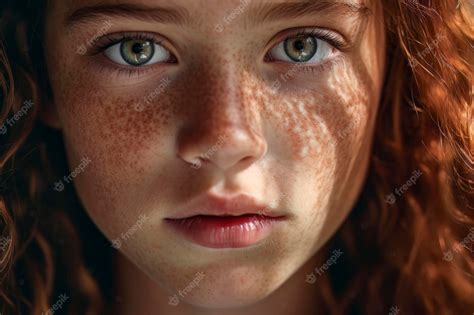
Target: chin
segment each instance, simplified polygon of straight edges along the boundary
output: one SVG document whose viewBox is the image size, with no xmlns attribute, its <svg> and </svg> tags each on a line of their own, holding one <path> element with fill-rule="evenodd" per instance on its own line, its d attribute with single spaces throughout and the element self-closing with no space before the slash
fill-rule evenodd
<svg viewBox="0 0 474 315">
<path fill-rule="evenodd" d="M 258 270 L 254 267 L 234 266 L 230 267 L 212 265 L 207 268 L 203 268 L 198 272 L 191 272 L 184 277 L 192 280 L 182 285 L 182 280 L 177 283 L 171 283 L 171 297 L 175 297 L 185 303 L 202 308 L 211 309 L 228 309 L 245 307 L 250 306 L 264 299 L 275 291 L 284 281 L 286 277 L 278 277 L 278 270 L 271 268 L 267 268 L 263 270 Z"/>
<path fill-rule="evenodd" d="M 268 287 L 262 288 L 261 283 L 258 284 L 259 288 L 245 289 L 236 283 L 224 285 L 229 282 L 224 280 L 216 283 L 210 283 L 204 287 L 204 286 L 195 292 L 192 292 L 182 298 L 178 292 L 177 296 L 181 299 L 182 302 L 198 307 L 206 309 L 231 309 L 248 307 L 253 305 L 264 299 L 277 289 L 276 288 Z"/>
</svg>

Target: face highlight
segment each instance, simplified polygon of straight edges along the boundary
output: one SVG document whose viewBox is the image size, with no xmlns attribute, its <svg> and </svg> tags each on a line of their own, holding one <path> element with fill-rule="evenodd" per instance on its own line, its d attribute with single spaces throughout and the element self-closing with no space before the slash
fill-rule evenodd
<svg viewBox="0 0 474 315">
<path fill-rule="evenodd" d="M 198 286 L 179 299 L 194 305 L 229 308 L 255 303 L 268 296 L 292 277 L 338 229 L 355 203 L 365 178 L 382 84 L 385 60 L 383 19 L 381 5 L 352 0 L 335 6 L 323 1 L 310 2 L 242 1 L 163 1 L 123 0 L 127 15 L 112 1 L 83 1 L 52 1 L 48 14 L 57 18 L 47 18 L 45 47 L 47 64 L 58 122 L 63 133 L 70 166 L 73 170 L 86 156 L 92 162 L 73 182 L 85 209 L 102 232 L 111 240 L 120 240 L 120 251 L 135 265 L 170 294 L 187 287 L 198 273 L 204 274 Z M 190 200 L 209 193 L 220 195 L 247 194 L 284 214 L 289 218 L 261 242 L 250 247 L 213 249 L 193 244 L 165 226 L 165 219 L 179 214 Z"/>
</svg>

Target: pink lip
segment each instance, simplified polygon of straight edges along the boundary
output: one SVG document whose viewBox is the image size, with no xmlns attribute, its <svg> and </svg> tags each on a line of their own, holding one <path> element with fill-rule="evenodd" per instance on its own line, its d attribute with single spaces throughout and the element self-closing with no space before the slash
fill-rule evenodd
<svg viewBox="0 0 474 315">
<path fill-rule="evenodd" d="M 254 198 L 247 195 L 242 194 L 231 198 L 220 197 L 215 195 L 205 195 L 193 200 L 182 210 L 175 216 L 169 218 L 172 219 L 181 219 L 199 215 L 228 216 L 238 216 L 246 214 L 257 214 L 270 217 L 279 217 L 283 215 L 283 213 L 279 213 L 268 206 L 265 203 L 259 202 Z"/>
<path fill-rule="evenodd" d="M 164 220 L 176 231 L 187 239 L 202 246 L 213 248 L 227 248 L 246 247 L 257 243 L 270 235 L 272 229 L 286 219 L 286 216 L 271 209 L 263 203 L 258 203 L 254 198 L 244 195 L 240 195 L 231 199 L 208 195 L 191 202 L 179 215 Z"/>
</svg>

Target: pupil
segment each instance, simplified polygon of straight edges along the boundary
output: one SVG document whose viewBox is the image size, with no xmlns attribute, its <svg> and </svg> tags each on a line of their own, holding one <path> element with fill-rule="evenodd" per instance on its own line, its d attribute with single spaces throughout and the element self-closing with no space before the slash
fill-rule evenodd
<svg viewBox="0 0 474 315">
<path fill-rule="evenodd" d="M 129 40 L 122 42 L 120 49 L 121 56 L 128 64 L 136 66 L 142 65 L 146 63 L 153 58 L 154 50 L 154 46 L 150 45 L 150 41 L 134 40 Z"/>
<path fill-rule="evenodd" d="M 134 44 L 132 47 L 132 51 L 137 54 L 143 51 L 143 47 L 142 44 L 138 43 Z"/>
<path fill-rule="evenodd" d="M 284 47 L 286 55 L 294 61 L 299 62 L 305 62 L 311 59 L 316 53 L 318 48 L 317 41 L 313 36 L 303 37 L 297 36 L 299 37 L 291 37 L 286 39 Z"/>
<path fill-rule="evenodd" d="M 295 49 L 300 51 L 304 49 L 305 47 L 305 45 L 303 41 L 302 40 L 298 40 L 300 41 L 296 41 L 294 44 L 294 47 Z"/>
</svg>

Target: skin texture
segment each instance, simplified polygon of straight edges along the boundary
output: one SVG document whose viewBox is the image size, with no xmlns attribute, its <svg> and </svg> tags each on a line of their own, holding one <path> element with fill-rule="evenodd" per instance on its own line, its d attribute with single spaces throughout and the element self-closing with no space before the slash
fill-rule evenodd
<svg viewBox="0 0 474 315">
<path fill-rule="evenodd" d="M 255 0 L 229 23 L 225 20 L 241 3 L 237 1 L 165 1 L 127 0 L 121 3 L 184 7 L 192 13 L 187 24 L 181 26 L 127 18 L 96 17 L 93 21 L 70 27 L 64 23 L 66 15 L 78 8 L 95 4 L 99 1 L 53 1 L 48 9 L 45 44 L 46 60 L 54 98 L 43 110 L 43 121 L 62 130 L 71 171 L 86 157 L 92 161 L 72 181 L 86 211 L 109 240 L 121 240 L 117 261 L 117 314 L 194 314 L 198 309 L 204 314 L 265 314 L 311 313 L 317 306 L 317 286 L 305 283 L 305 274 L 314 269 L 318 250 L 335 233 L 350 211 L 363 185 L 370 154 L 370 149 L 383 78 L 385 45 L 382 10 L 377 4 L 371 5 L 367 21 L 363 23 L 342 14 L 322 13 L 304 17 L 264 22 L 253 18 L 254 6 L 263 2 Z M 286 214 L 289 219 L 268 238 L 255 246 L 241 249 L 209 249 L 190 243 L 164 226 L 164 218 L 179 214 L 185 203 L 208 192 L 224 196 L 243 193 L 253 196 Z M 115 65 L 101 54 L 90 54 L 93 45 L 88 45 L 85 55 L 77 54 L 78 45 L 89 42 L 105 24 L 107 33 L 130 31 L 156 33 L 167 39 L 166 46 L 179 60 L 174 64 L 155 64 L 139 68 Z M 265 54 L 285 38 L 283 30 L 308 27 L 332 30 L 352 40 L 352 47 L 319 64 L 310 65 L 314 71 L 297 68 L 289 62 L 265 61 Z M 180 299 L 180 306 L 169 306 L 167 298 L 189 285 L 199 271 L 205 275 L 196 287 Z M 226 139 L 199 169 L 190 165 L 196 157 L 207 152 L 220 139 Z M 164 78 L 171 82 L 141 110 L 135 109 L 162 84 Z M 279 79 L 280 89 L 271 89 L 274 81 Z M 220 33 L 214 29 L 217 23 L 225 27 Z M 125 240 L 121 235 L 133 230 Z M 118 3 L 114 1 L 100 1 L 107 4 Z"/>
</svg>

